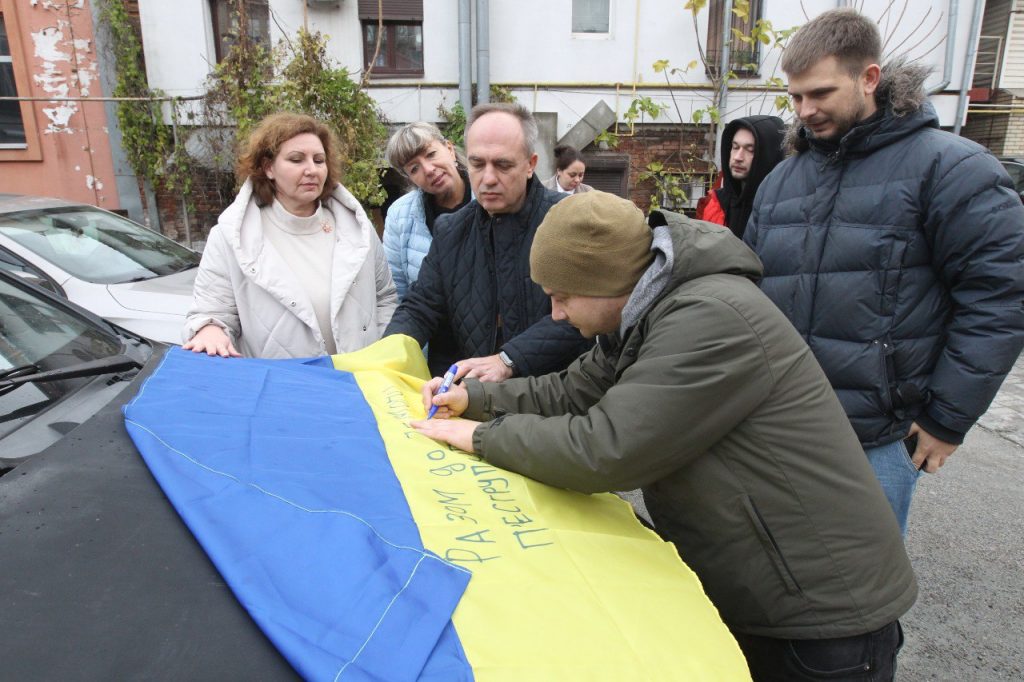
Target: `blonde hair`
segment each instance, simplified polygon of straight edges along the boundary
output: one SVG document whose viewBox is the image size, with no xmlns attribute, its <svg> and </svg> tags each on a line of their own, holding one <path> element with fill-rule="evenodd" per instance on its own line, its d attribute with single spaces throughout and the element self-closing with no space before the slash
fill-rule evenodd
<svg viewBox="0 0 1024 682">
<path fill-rule="evenodd" d="M 425 151 L 428 146 L 435 141 L 445 145 L 449 143 L 437 126 L 431 123 L 422 121 L 406 124 L 394 133 L 389 140 L 385 152 L 385 157 L 390 166 L 405 177 L 404 167 L 414 158 Z M 457 166 L 461 169 L 465 169 L 467 165 L 465 157 L 461 151 L 453 145 Z"/>
<path fill-rule="evenodd" d="M 247 179 L 251 180 L 257 205 L 261 207 L 272 203 L 275 193 L 274 182 L 265 175 L 265 167 L 274 160 L 285 142 L 299 135 L 309 133 L 317 136 L 324 147 L 328 174 L 319 200 L 324 200 L 330 196 L 341 177 L 340 147 L 337 136 L 327 125 L 308 115 L 288 112 L 270 114 L 262 120 L 245 141 L 236 162 L 235 172 L 239 185 Z"/>
</svg>

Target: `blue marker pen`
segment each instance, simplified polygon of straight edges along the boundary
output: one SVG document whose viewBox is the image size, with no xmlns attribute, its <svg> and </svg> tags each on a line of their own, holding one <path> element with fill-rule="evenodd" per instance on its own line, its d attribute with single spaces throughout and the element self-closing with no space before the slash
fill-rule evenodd
<svg viewBox="0 0 1024 682">
<path fill-rule="evenodd" d="M 435 394 L 438 395 L 446 393 L 450 388 L 458 371 L 457 365 L 453 363 L 443 377 L 442 383 Z M 430 419 L 434 416 L 438 409 L 438 405 L 432 405 L 427 415 L 427 419 Z"/>
</svg>

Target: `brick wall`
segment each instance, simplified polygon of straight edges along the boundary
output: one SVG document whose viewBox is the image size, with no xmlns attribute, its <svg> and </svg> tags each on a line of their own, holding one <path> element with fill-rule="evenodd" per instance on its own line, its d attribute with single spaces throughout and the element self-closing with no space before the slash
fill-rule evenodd
<svg viewBox="0 0 1024 682">
<path fill-rule="evenodd" d="M 968 114 L 966 122 L 962 129 L 962 135 L 986 147 L 997 156 L 1024 157 L 1024 116 L 1020 113 L 997 114 L 981 113 Z M 1024 98 L 1016 98 L 1009 91 L 999 90 L 994 95 L 989 103 L 1006 106 L 1024 107 Z"/>
<path fill-rule="evenodd" d="M 663 125 L 648 124 L 635 126 L 633 133 L 629 134 L 628 127 L 620 125 L 617 152 L 628 154 L 629 160 L 628 196 L 645 212 L 649 209 L 651 196 L 656 186 L 652 180 L 640 182 L 638 177 L 652 161 L 661 161 L 668 169 L 685 171 L 697 175 L 708 174 L 708 165 L 699 159 L 705 144 L 706 126 L 688 125 Z"/>
<path fill-rule="evenodd" d="M 210 230 L 215 224 L 220 214 L 233 200 L 235 195 L 233 175 L 204 169 L 199 171 L 193 179 L 191 194 L 192 205 L 187 214 L 187 225 L 181 194 L 158 190 L 156 198 L 161 230 L 167 236 L 187 246 L 190 238 L 192 243 L 205 241 Z"/>
</svg>

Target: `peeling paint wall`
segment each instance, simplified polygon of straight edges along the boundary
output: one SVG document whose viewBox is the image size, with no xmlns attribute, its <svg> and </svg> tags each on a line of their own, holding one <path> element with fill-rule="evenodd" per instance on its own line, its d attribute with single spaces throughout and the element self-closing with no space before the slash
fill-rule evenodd
<svg viewBox="0 0 1024 682">
<path fill-rule="evenodd" d="M 114 173 L 105 107 L 101 102 L 62 101 L 32 101 L 31 107 L 35 120 L 42 156 L 42 161 L 0 161 L 0 191 L 51 196 L 90 203 L 111 209 L 120 207 L 116 191 L 104 191 L 105 186 L 114 186 Z M 15 13 L 24 54 L 13 56 L 15 60 L 23 59 L 29 75 L 29 90 L 18 95 L 40 98 L 104 97 L 100 83 L 91 11 L 87 0 L 0 0 L 5 16 Z M 7 19 L 8 31 L 16 28 Z"/>
</svg>

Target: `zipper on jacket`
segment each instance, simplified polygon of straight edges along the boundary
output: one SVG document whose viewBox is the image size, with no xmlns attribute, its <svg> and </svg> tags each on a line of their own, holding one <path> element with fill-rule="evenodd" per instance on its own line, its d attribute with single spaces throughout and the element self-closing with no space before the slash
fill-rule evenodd
<svg viewBox="0 0 1024 682">
<path fill-rule="evenodd" d="M 488 238 L 489 252 L 488 268 L 491 280 L 492 294 L 492 310 L 496 311 L 495 316 L 489 321 L 492 326 L 488 354 L 498 353 L 497 342 L 500 314 L 500 300 L 497 275 L 497 248 L 495 234 L 495 220 L 494 216 L 488 216 Z M 503 343 L 508 339 L 502 338 Z"/>
<path fill-rule="evenodd" d="M 841 150 L 837 150 L 826 156 L 824 161 L 819 168 L 819 172 L 823 172 L 830 166 L 838 163 L 841 157 Z"/>
</svg>

